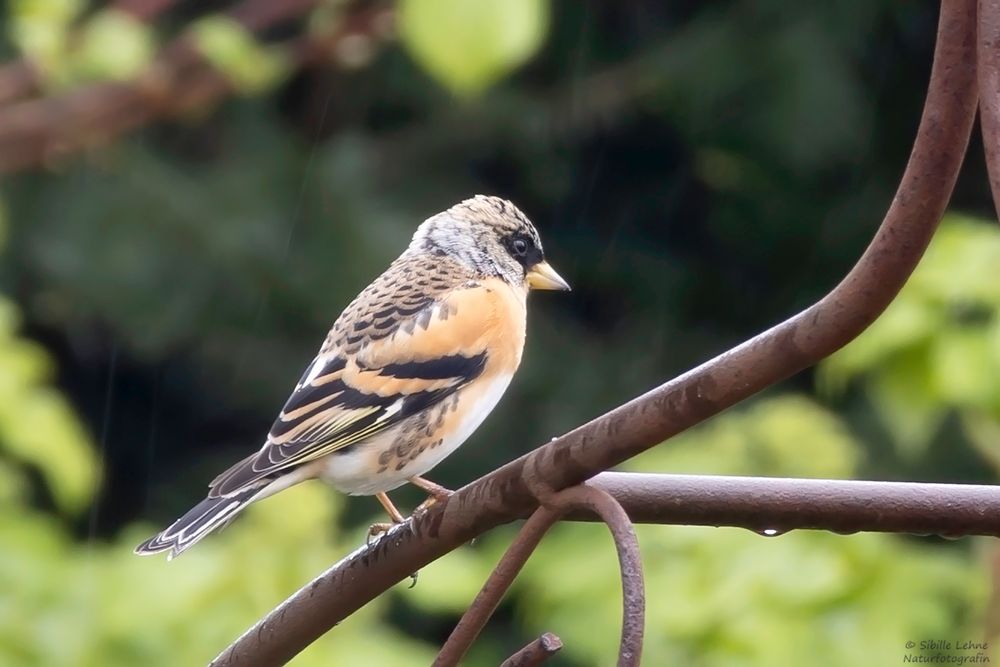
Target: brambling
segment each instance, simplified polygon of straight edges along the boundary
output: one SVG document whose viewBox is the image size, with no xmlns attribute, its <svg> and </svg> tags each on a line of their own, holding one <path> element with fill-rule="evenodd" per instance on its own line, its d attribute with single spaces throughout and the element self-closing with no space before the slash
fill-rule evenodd
<svg viewBox="0 0 1000 667">
<path fill-rule="evenodd" d="M 405 520 L 385 493 L 409 482 L 429 493 L 428 503 L 448 496 L 450 491 L 421 477 L 458 448 L 477 428 L 500 400 L 521 360 L 526 328 L 526 299 L 529 289 L 569 290 L 569 286 L 545 260 L 538 231 L 518 208 L 505 199 L 478 195 L 432 217 L 419 225 L 407 249 L 344 309 L 288 399 L 260 450 L 229 468 L 211 482 L 208 496 L 174 523 L 134 549 L 141 556 L 170 550 L 170 559 L 191 547 L 213 530 L 225 525 L 248 505 L 310 478 L 321 478 L 346 495 L 375 495 L 395 524 Z"/>
</svg>

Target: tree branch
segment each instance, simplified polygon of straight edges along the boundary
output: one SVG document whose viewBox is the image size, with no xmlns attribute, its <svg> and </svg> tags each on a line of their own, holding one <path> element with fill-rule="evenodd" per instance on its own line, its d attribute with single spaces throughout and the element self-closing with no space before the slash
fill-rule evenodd
<svg viewBox="0 0 1000 667">
<path fill-rule="evenodd" d="M 386 534 L 376 545 L 355 551 L 272 611 L 213 661 L 213 665 L 280 665 L 293 657 L 324 632 L 408 574 L 493 527 L 530 513 L 546 489 L 557 490 L 579 483 L 647 449 L 824 358 L 862 332 L 891 302 L 921 257 L 949 201 L 968 142 L 976 106 L 976 0 L 943 0 L 930 84 L 914 148 L 894 201 L 871 244 L 842 282 L 815 305 L 737 347 L 508 464 L 456 492 L 449 500 Z"/>
<path fill-rule="evenodd" d="M 232 83 L 226 75 L 212 67 L 192 46 L 187 36 L 181 36 L 166 46 L 147 70 L 134 81 L 95 83 L 56 97 L 33 99 L 0 108 L 0 173 L 51 163 L 73 153 L 104 144 L 121 135 L 162 118 L 181 115 L 210 105 L 234 93 Z M 295 66 L 300 67 L 329 58 L 346 39 L 365 36 L 367 45 L 375 44 L 385 36 L 387 9 L 377 2 L 369 3 L 345 16 L 332 33 L 309 33 L 285 45 Z M 273 2 L 269 0 L 244 0 L 228 10 L 229 16 L 249 30 L 259 31 L 300 15 L 316 4 L 316 0 L 296 0 L 292 2 Z"/>
<path fill-rule="evenodd" d="M 32 60 L 26 57 L 0 65 L 0 105 L 6 105 L 20 98 L 28 97 L 38 92 L 41 84 L 40 72 Z M 108 8 L 127 14 L 140 21 L 149 22 L 168 10 L 177 0 L 115 0 Z"/>
</svg>

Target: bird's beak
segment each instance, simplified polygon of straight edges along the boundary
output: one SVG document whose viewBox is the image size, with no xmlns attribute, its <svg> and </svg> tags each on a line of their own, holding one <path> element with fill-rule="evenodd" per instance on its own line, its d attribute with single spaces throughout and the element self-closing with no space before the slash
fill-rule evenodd
<svg viewBox="0 0 1000 667">
<path fill-rule="evenodd" d="M 546 262 L 542 261 L 532 267 L 528 272 L 526 276 L 529 287 L 533 289 L 567 291 L 571 289 L 568 283 Z"/>
</svg>

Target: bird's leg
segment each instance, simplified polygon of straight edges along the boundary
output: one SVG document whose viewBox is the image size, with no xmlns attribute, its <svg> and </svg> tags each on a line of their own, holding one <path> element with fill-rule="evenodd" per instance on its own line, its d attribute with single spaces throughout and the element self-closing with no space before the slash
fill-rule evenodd
<svg viewBox="0 0 1000 667">
<path fill-rule="evenodd" d="M 385 492 L 375 494 L 376 498 L 390 516 L 392 523 L 386 523 L 382 522 L 373 524 L 369 527 L 367 541 L 367 545 L 371 546 L 372 540 L 375 536 L 384 533 L 395 525 L 405 522 L 405 519 L 389 498 Z M 418 572 L 415 572 L 410 575 L 411 583 L 409 588 L 412 588 L 417 584 Z"/>
<path fill-rule="evenodd" d="M 381 522 L 375 523 L 369 527 L 367 543 L 370 545 L 373 538 L 387 531 L 395 525 L 404 522 L 405 519 L 389 498 L 386 493 L 382 492 L 374 495 L 388 514 L 392 523 Z"/>
<path fill-rule="evenodd" d="M 451 496 L 455 492 L 424 478 L 415 476 L 408 479 L 409 482 L 427 493 L 430 496 L 414 510 L 414 515 L 418 515 L 430 508 L 436 502 L 442 502 Z"/>
</svg>

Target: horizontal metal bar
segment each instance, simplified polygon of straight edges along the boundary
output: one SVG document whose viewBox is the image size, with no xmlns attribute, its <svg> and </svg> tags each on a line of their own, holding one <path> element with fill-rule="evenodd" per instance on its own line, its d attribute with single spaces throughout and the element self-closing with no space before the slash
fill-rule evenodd
<svg viewBox="0 0 1000 667">
<path fill-rule="evenodd" d="M 846 533 L 865 531 L 939 535 L 953 537 L 976 535 L 1000 536 L 1000 486 L 899 482 L 660 474 L 605 472 L 594 477 L 590 483 L 614 496 L 636 523 L 676 524 L 743 527 L 764 534 L 799 529 L 815 529 Z M 579 513 L 566 517 L 575 520 L 594 520 L 590 515 Z"/>
</svg>

